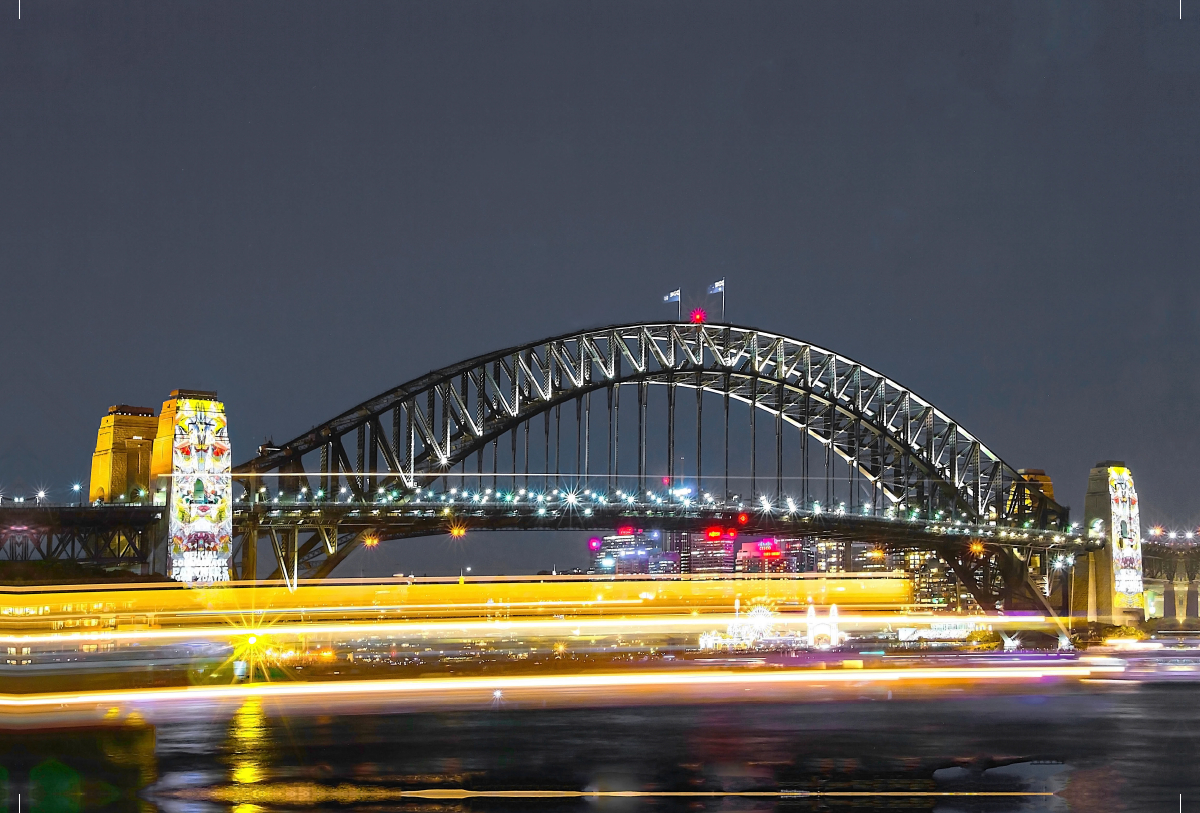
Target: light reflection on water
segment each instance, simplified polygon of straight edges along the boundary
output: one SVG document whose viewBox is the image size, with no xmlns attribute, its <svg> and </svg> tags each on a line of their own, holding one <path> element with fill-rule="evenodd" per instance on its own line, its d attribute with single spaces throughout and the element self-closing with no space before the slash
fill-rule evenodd
<svg viewBox="0 0 1200 813">
<path fill-rule="evenodd" d="M 230 725 L 227 747 L 231 768 L 231 780 L 237 784 L 248 784 L 260 782 L 264 777 L 264 763 L 270 760 L 270 744 L 262 700 L 257 697 L 248 697 L 236 711 Z"/>
</svg>

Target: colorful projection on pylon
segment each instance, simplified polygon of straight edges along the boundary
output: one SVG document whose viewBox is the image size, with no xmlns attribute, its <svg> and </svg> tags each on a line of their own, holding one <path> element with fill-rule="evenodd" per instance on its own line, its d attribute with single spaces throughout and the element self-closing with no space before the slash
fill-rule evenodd
<svg viewBox="0 0 1200 813">
<path fill-rule="evenodd" d="M 229 563 L 232 552 L 232 485 L 230 447 L 225 411 L 222 402 L 193 398 L 179 398 L 176 406 L 172 460 L 173 464 L 169 527 L 170 537 L 171 577 L 180 582 L 206 584 L 229 580 Z"/>
<path fill-rule="evenodd" d="M 1114 606 L 1128 608 L 1142 608 L 1144 603 L 1142 561 L 1138 499 L 1130 470 L 1123 467 L 1111 467 L 1107 470 L 1111 513 L 1110 534 L 1115 582 Z"/>
</svg>

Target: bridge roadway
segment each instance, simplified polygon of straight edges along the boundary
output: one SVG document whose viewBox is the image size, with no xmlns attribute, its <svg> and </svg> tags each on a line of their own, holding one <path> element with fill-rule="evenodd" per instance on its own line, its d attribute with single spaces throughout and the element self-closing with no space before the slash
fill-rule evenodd
<svg viewBox="0 0 1200 813">
<path fill-rule="evenodd" d="M 983 607 L 1002 602 L 1009 606 L 1024 592 L 1024 604 L 1042 611 L 1045 601 L 1031 594 L 1029 580 L 1019 575 L 1028 571 L 1032 554 L 1070 557 L 1102 545 L 1075 530 L 1057 531 L 972 523 L 946 518 L 921 519 L 915 512 L 905 517 L 858 515 L 843 511 L 801 510 L 789 499 L 781 509 L 764 502 L 754 508 L 741 504 L 655 499 L 649 501 L 596 493 L 435 493 L 428 491 L 399 503 L 382 500 L 368 506 L 353 502 L 235 501 L 234 519 L 238 537 L 234 553 L 241 574 L 257 570 L 258 540 L 267 536 L 277 566 L 270 577 L 291 584 L 302 578 L 324 578 L 357 547 L 391 540 L 474 531 L 591 531 L 605 534 L 619 528 L 701 532 L 711 528 L 734 529 L 741 535 L 867 543 L 883 550 L 923 549 L 937 551 Z"/>
<path fill-rule="evenodd" d="M 356 548 L 392 540 L 477 531 L 589 531 L 603 534 L 624 527 L 670 531 L 703 531 L 712 527 L 731 528 L 743 535 L 868 543 L 884 550 L 920 549 L 937 551 L 985 608 L 1000 603 L 1046 609 L 1016 574 L 1027 569 L 1032 554 L 1070 556 L 1100 546 L 1079 532 L 1007 527 L 936 518 L 857 515 L 839 511 L 801 511 L 788 507 L 729 505 L 714 503 L 616 500 L 597 494 L 561 493 L 539 501 L 536 495 L 503 494 L 425 493 L 402 502 L 380 501 L 372 504 L 326 501 L 234 501 L 234 578 L 256 571 L 260 545 L 265 542 L 276 567 L 268 579 L 294 587 L 300 580 L 325 577 Z M 0 560 L 72 560 L 151 572 L 164 556 L 165 526 L 162 507 L 138 505 L 104 506 L 0 506 Z"/>
</svg>

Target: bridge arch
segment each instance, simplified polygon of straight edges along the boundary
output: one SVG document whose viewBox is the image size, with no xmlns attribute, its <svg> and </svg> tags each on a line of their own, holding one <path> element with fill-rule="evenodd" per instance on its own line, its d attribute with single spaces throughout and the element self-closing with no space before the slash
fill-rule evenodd
<svg viewBox="0 0 1200 813">
<path fill-rule="evenodd" d="M 339 494 L 343 488 L 358 502 L 369 503 L 380 490 L 399 500 L 476 457 L 481 475 L 549 478 L 549 413 L 573 401 L 577 406 L 577 438 L 590 431 L 591 395 L 606 392 L 606 483 L 637 481 L 639 493 L 646 488 L 647 407 L 649 387 L 664 387 L 667 394 L 667 481 L 674 484 L 676 392 L 696 391 L 696 458 L 702 456 L 702 394 L 711 393 L 724 399 L 725 438 L 729 437 L 729 402 L 749 404 L 751 443 L 750 489 L 737 489 L 747 502 L 773 504 L 791 498 L 830 503 L 812 492 L 811 483 L 829 480 L 834 464 L 846 471 L 849 510 L 874 515 L 909 513 L 973 523 L 1044 528 L 1064 528 L 1068 512 L 943 412 L 893 380 L 841 354 L 779 334 L 742 326 L 647 323 L 620 325 L 566 334 L 493 352 L 431 372 L 374 397 L 280 446 L 261 447 L 259 455 L 233 470 L 248 491 Z M 621 391 L 636 389 L 635 440 L 636 471 L 622 471 Z M 801 448 L 801 488 L 790 496 L 783 479 L 782 427 L 797 429 Z M 765 413 L 775 420 L 776 455 L 758 465 L 755 415 Z M 546 419 L 545 471 L 530 471 L 530 425 L 538 416 Z M 730 497 L 727 440 L 724 478 L 706 475 L 697 459 L 697 480 Z M 511 436 L 511 471 L 495 471 L 499 441 Z M 589 456 L 578 439 L 575 476 L 589 477 Z M 483 453 L 491 444 L 493 472 L 483 472 Z M 564 448 L 555 438 L 556 469 Z M 517 447 L 523 433 L 524 456 Z"/>
</svg>

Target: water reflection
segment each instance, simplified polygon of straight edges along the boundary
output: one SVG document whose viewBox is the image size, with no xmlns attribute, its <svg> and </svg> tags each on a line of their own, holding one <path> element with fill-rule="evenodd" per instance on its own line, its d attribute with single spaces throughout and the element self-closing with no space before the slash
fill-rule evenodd
<svg viewBox="0 0 1200 813">
<path fill-rule="evenodd" d="M 268 726 L 261 699 L 257 697 L 249 697 L 235 712 L 230 723 L 227 747 L 232 782 L 241 785 L 259 783 L 265 778 L 265 765 L 269 761 L 272 745 L 268 737 Z M 250 809 L 241 813 L 254 813 Z"/>
<path fill-rule="evenodd" d="M 137 794 L 156 780 L 155 731 L 136 716 L 100 726 L 84 726 L 48 731 L 0 730 L 0 788 L 4 793 L 0 810 L 17 810 L 19 794 L 21 810 L 37 813 L 72 813 L 83 810 L 139 810 L 145 806 Z"/>
<path fill-rule="evenodd" d="M 7 772 L 11 812 L 18 789 L 40 811 L 114 810 L 258 813 L 320 809 L 473 811 L 712 810 L 908 809 L 934 811 L 984 810 L 1020 813 L 1175 809 L 1200 795 L 1200 778 L 1192 768 L 1200 758 L 1200 688 L 1102 690 L 1076 687 L 1037 694 L 955 695 L 898 701 L 750 703 L 567 709 L 493 707 L 486 696 L 475 711 L 398 713 L 384 705 L 345 710 L 286 708 L 256 699 L 157 720 L 158 732 L 134 718 L 114 719 L 111 726 L 44 732 L 0 732 L 0 778 Z M 580 798 L 588 791 L 645 793 L 634 797 Z M 767 795 L 783 790 L 821 797 Z"/>
</svg>

